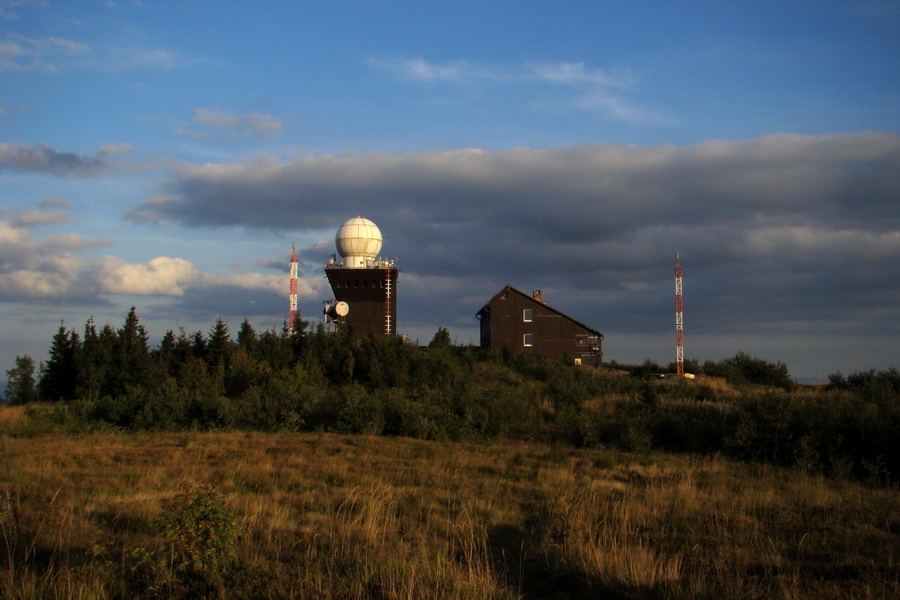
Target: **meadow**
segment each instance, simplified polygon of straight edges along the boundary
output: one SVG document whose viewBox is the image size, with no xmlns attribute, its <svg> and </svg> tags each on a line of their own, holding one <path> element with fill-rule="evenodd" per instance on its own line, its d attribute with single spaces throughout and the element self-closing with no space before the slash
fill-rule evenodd
<svg viewBox="0 0 900 600">
<path fill-rule="evenodd" d="M 688 365 L 697 379 L 674 378 L 671 366 L 607 364 L 598 369 L 575 367 L 572 362 L 454 345 L 443 328 L 426 347 L 400 338 L 355 338 L 297 321 L 294 330 L 256 332 L 245 320 L 234 342 L 221 319 L 206 334 L 168 331 L 154 348 L 133 308 L 120 329 L 86 323 L 82 335 L 61 325 L 46 360 L 17 356 L 0 422 L 0 598 L 566 599 L 571 598 L 656 599 L 884 599 L 900 597 L 900 443 L 900 373 L 895 369 L 831 375 L 826 386 L 799 386 L 784 366 L 739 352 L 732 358 Z"/>
<path fill-rule="evenodd" d="M 690 598 L 883 599 L 900 597 L 900 503 L 896 489 L 758 463 L 739 462 L 717 455 L 642 453 L 540 441 L 460 442 L 318 432 L 119 432 L 65 433 L 59 429 L 44 433 L 2 437 L 0 575 L 3 598 L 174 598 L 183 597 L 312 598 Z M 0 409 L 4 431 L 13 431 L 30 418 L 23 406 Z"/>
</svg>

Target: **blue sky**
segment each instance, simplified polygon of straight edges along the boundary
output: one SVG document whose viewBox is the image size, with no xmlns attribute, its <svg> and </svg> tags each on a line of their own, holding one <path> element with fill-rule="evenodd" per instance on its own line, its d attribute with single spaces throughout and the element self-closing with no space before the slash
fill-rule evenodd
<svg viewBox="0 0 900 600">
<path fill-rule="evenodd" d="M 340 223 L 359 213 L 377 222 L 385 239 L 383 253 L 400 263 L 399 330 L 425 343 L 441 325 L 460 343 L 478 342 L 476 312 L 503 285 L 544 290 L 548 303 L 606 333 L 605 358 L 622 362 L 671 361 L 674 355 L 673 254 L 680 252 L 684 269 L 685 355 L 703 361 L 745 352 L 786 363 L 795 377 L 825 378 L 830 373 L 897 366 L 900 341 L 900 135 L 900 4 L 893 2 L 315 2 L 205 2 L 0 0 L 0 371 L 10 369 L 17 353 L 43 358 L 60 321 L 79 330 L 89 317 L 118 326 L 133 305 L 155 340 L 178 326 L 207 331 L 219 315 L 235 328 L 245 316 L 259 329 L 279 327 L 287 312 L 287 259 L 294 241 L 301 254 L 300 312 L 318 321 L 321 301 L 331 296 L 321 271 Z"/>
</svg>

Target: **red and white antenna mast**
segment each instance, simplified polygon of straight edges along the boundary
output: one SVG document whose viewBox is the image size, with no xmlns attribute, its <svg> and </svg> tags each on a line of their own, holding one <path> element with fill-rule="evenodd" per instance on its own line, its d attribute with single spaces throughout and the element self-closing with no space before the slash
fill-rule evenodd
<svg viewBox="0 0 900 600">
<path fill-rule="evenodd" d="M 675 330 L 676 352 L 676 370 L 678 376 L 684 376 L 684 350 L 683 327 L 683 309 L 682 286 L 682 269 L 679 260 L 679 254 L 676 253 L 675 274 Z"/>
<path fill-rule="evenodd" d="M 295 321 L 298 315 L 298 269 L 299 265 L 295 244 L 292 244 L 292 253 L 290 261 L 290 286 L 289 309 L 289 331 L 293 331 Z"/>
</svg>

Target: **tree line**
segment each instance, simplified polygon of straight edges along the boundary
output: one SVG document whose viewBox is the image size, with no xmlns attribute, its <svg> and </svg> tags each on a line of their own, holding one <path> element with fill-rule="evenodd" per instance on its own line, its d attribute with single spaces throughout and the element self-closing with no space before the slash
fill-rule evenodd
<svg viewBox="0 0 900 600">
<path fill-rule="evenodd" d="M 900 427 L 900 375 L 895 369 L 832 375 L 827 387 L 796 390 L 786 366 L 742 353 L 719 361 L 685 361 L 689 372 L 726 379 L 740 392 L 727 396 L 703 380 L 659 379 L 660 373 L 675 370 L 649 362 L 634 366 L 612 363 L 600 370 L 528 355 L 454 345 L 447 330 L 440 327 L 427 347 L 386 336 L 355 337 L 298 319 L 292 329 L 257 331 L 245 318 L 233 340 L 228 326 L 220 317 L 207 332 L 169 331 L 153 346 L 133 307 L 120 328 L 98 327 L 90 318 L 81 332 L 61 326 L 53 338 L 48 358 L 39 365 L 29 356 L 18 357 L 8 376 L 7 401 L 13 403 L 49 402 L 57 408 L 50 414 L 54 424 L 73 428 L 110 427 L 123 430 L 236 429 L 271 431 L 328 431 L 408 436 L 426 439 L 485 440 L 507 437 L 561 441 L 583 446 L 609 445 L 636 452 L 655 450 L 721 453 L 740 458 L 882 481 L 899 481 L 900 451 L 893 438 Z"/>
</svg>

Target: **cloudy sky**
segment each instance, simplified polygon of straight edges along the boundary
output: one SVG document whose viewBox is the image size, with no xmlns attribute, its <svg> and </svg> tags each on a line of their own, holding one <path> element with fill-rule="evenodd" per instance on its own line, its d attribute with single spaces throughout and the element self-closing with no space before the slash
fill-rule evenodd
<svg viewBox="0 0 900 600">
<path fill-rule="evenodd" d="M 321 302 L 331 296 L 321 267 L 334 251 L 334 234 L 344 221 L 360 213 L 379 225 L 385 240 L 382 253 L 400 265 L 398 330 L 426 344 L 442 325 L 461 344 L 478 342 L 476 311 L 503 286 L 543 290 L 549 304 L 605 333 L 605 359 L 627 362 L 674 360 L 674 257 L 679 252 L 684 272 L 685 355 L 703 361 L 743 352 L 786 363 L 794 377 L 823 379 L 832 373 L 900 365 L 900 4 L 892 0 L 758 2 L 538 1 L 268 1 L 249 3 L 134 0 L 0 0 L 0 379 L 22 353 L 43 359 L 59 323 L 81 330 L 87 318 L 119 327 L 133 305 L 155 341 L 180 326 L 207 331 L 220 316 L 235 330 L 245 316 L 259 329 L 280 328 L 287 315 L 288 261 L 294 241 L 301 259 L 300 307 L 303 317 L 320 321 Z"/>
</svg>

